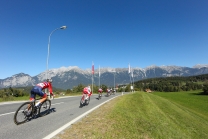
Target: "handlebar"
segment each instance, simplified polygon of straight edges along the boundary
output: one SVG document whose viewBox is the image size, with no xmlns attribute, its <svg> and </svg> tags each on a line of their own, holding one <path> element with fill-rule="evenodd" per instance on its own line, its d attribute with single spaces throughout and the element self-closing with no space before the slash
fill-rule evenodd
<svg viewBox="0 0 208 139">
<path fill-rule="evenodd" d="M 47 97 L 51 97 L 48 99 L 52 99 L 50 98 L 54 99 L 54 95 L 49 94 L 49 96 L 47 93 Z"/>
</svg>

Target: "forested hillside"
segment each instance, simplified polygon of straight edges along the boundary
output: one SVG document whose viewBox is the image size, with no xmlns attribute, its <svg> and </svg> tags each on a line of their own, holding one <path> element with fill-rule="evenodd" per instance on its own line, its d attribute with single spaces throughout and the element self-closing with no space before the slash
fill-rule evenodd
<svg viewBox="0 0 208 139">
<path fill-rule="evenodd" d="M 153 91 L 166 92 L 170 92 L 187 91 L 201 89 L 205 89 L 206 86 L 207 88 L 208 80 L 208 74 L 204 74 L 204 75 L 193 76 L 185 77 L 172 77 L 158 78 L 154 78 L 142 80 L 138 81 L 134 83 L 135 88 L 139 90 L 144 90 L 149 89 Z"/>
</svg>

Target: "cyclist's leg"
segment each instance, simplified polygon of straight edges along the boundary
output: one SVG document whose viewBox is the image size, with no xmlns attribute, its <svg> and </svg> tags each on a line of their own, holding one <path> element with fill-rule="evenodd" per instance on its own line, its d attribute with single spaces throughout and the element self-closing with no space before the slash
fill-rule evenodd
<svg viewBox="0 0 208 139">
<path fill-rule="evenodd" d="M 90 92 L 85 92 L 85 99 L 89 99 L 88 98 L 90 94 Z"/>
<path fill-rule="evenodd" d="M 43 90 L 39 87 L 38 87 L 36 91 L 36 94 L 42 97 L 36 105 L 37 106 L 41 103 L 43 103 L 47 98 L 47 94 L 41 91 Z"/>
<path fill-rule="evenodd" d="M 34 89 L 32 89 L 30 93 L 30 102 L 36 101 L 35 100 L 36 94 Z M 28 104 L 28 110 L 30 110 L 31 106 L 31 104 Z"/>
<path fill-rule="evenodd" d="M 46 102 L 47 96 L 44 92 L 43 95 L 39 95 L 42 97 L 36 105 L 37 107 L 40 103 L 41 105 L 45 100 Z"/>
<path fill-rule="evenodd" d="M 31 102 L 35 101 L 36 96 L 37 92 L 37 90 L 35 86 L 31 91 L 30 94 L 30 100 Z"/>
</svg>

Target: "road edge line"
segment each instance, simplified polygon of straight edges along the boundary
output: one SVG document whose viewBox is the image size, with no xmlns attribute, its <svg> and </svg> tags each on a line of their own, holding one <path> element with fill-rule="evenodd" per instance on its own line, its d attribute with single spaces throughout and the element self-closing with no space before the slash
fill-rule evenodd
<svg viewBox="0 0 208 139">
<path fill-rule="evenodd" d="M 90 110 L 79 116 L 66 124 L 53 132 L 42 139 L 50 139 L 55 136 L 62 131 L 70 126 L 74 123 L 76 122 L 85 116 L 99 107 L 104 104 L 113 99 L 117 98 L 119 96 L 116 96 L 112 98 L 96 106 Z"/>
</svg>

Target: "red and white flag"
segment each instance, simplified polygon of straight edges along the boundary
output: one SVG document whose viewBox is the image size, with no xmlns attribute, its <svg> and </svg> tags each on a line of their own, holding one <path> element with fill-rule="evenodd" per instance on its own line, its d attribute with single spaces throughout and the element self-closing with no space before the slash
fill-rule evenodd
<svg viewBox="0 0 208 139">
<path fill-rule="evenodd" d="M 92 61 L 92 74 L 94 74 L 94 63 Z"/>
</svg>

